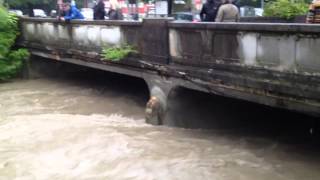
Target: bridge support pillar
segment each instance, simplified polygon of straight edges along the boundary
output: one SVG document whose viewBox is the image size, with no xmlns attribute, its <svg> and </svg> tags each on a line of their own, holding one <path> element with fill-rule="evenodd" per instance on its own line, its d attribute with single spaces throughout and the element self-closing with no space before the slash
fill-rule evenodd
<svg viewBox="0 0 320 180">
<path fill-rule="evenodd" d="M 171 90 L 172 88 L 173 90 L 172 82 L 166 80 L 160 77 L 155 76 L 153 77 L 148 76 L 150 77 L 145 78 L 149 88 L 150 96 L 149 100 L 146 106 L 146 122 L 153 125 L 162 125 L 164 124 L 167 113 L 167 102 L 168 96 Z"/>
</svg>

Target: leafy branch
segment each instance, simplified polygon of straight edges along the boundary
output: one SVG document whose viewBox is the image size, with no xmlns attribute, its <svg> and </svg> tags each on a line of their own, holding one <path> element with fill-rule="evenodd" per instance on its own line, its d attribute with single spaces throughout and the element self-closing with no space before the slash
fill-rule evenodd
<svg viewBox="0 0 320 180">
<path fill-rule="evenodd" d="M 127 45 L 121 45 L 123 46 L 113 47 L 107 47 L 103 48 L 101 56 L 103 57 L 103 60 L 110 61 L 119 61 L 126 58 L 127 57 L 131 54 L 135 54 L 139 52 L 132 47 L 133 46 Z"/>
<path fill-rule="evenodd" d="M 302 15 L 306 14 L 308 11 L 308 4 L 303 0 L 278 0 L 274 1 L 271 1 L 267 3 L 264 9 L 264 16 L 268 16 L 279 17 L 283 18 L 290 19 L 294 18 L 295 16 Z"/>
<path fill-rule="evenodd" d="M 23 62 L 23 60 L 27 59 L 30 55 L 28 51 L 24 49 L 13 50 L 14 45 L 16 39 L 19 34 L 18 27 L 18 19 L 15 15 L 8 13 L 6 9 L 0 4 L 0 80 L 5 80 L 14 77 L 18 71 L 22 68 Z"/>
</svg>

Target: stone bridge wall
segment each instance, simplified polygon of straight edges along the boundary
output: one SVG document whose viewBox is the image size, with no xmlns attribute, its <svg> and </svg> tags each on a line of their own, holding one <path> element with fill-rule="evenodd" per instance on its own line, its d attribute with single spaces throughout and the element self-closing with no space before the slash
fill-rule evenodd
<svg viewBox="0 0 320 180">
<path fill-rule="evenodd" d="M 97 58 L 103 47 L 108 47 L 124 45 L 128 44 L 134 46 L 139 51 L 141 56 L 151 61 L 168 62 L 168 48 L 167 41 L 162 41 L 168 37 L 168 31 L 164 31 L 164 27 L 167 22 L 166 20 L 150 21 L 147 20 L 143 22 L 145 23 L 129 21 L 83 21 L 61 22 L 55 19 L 44 19 L 35 18 L 31 19 L 22 19 L 21 21 L 22 35 L 19 41 L 20 43 L 28 47 L 51 50 L 59 50 L 59 52 L 65 51 L 65 53 L 74 55 L 78 53 L 86 53 L 87 56 Z M 157 37 L 153 35 L 157 33 Z"/>
<path fill-rule="evenodd" d="M 320 51 L 317 50 L 320 45 L 320 26 L 301 24 L 247 24 L 243 23 L 233 24 L 199 24 L 195 26 L 189 23 L 170 23 L 170 52 L 173 62 L 188 64 L 197 64 L 201 66 L 206 66 L 209 64 L 229 63 L 242 65 L 248 67 L 256 67 L 270 69 L 281 72 L 312 73 L 320 73 Z"/>
<path fill-rule="evenodd" d="M 137 48 L 139 52 L 150 60 L 159 58 L 163 58 L 161 62 L 166 64 L 170 63 L 169 58 L 174 62 L 193 65 L 194 64 L 206 66 L 211 63 L 235 63 L 247 66 L 270 68 L 276 70 L 283 71 L 307 73 L 320 73 L 320 63 L 319 59 L 320 51 L 316 51 L 320 44 L 320 26 L 315 25 L 297 24 L 258 24 L 244 23 L 232 24 L 180 23 L 170 22 L 167 26 L 166 22 L 147 20 L 143 23 L 141 22 L 105 21 L 76 21 L 68 23 L 62 23 L 52 19 L 23 19 L 22 24 L 23 32 L 19 42 L 27 44 L 33 47 L 45 48 L 49 50 L 53 48 L 68 50 L 88 52 L 99 54 L 104 46 L 114 46 L 122 44 L 130 44 Z"/>
</svg>

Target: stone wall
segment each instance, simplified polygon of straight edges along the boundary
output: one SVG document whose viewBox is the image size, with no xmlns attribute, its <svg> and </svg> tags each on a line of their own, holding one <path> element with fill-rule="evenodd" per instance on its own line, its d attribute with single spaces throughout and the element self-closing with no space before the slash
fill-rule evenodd
<svg viewBox="0 0 320 180">
<path fill-rule="evenodd" d="M 40 46 L 39 48 L 54 49 L 63 49 L 72 53 L 79 51 L 87 52 L 92 55 L 98 55 L 101 51 L 102 47 L 118 46 L 122 44 L 129 44 L 137 48 L 141 55 L 147 60 L 167 64 L 171 58 L 173 62 L 182 62 L 185 64 L 193 64 L 204 65 L 212 63 L 236 63 L 249 66 L 268 68 L 275 70 L 284 71 L 308 73 L 320 73 L 320 61 L 317 60 L 320 54 L 317 48 L 320 44 L 319 34 L 320 27 L 316 25 L 298 24 L 242 23 L 232 24 L 210 23 L 183 23 L 169 22 L 165 20 L 146 20 L 142 22 L 108 21 L 74 21 L 67 23 L 63 23 L 53 19 L 30 19 L 27 21 L 22 21 L 21 25 L 23 33 L 19 41 L 33 47 Z"/>
<path fill-rule="evenodd" d="M 79 50 L 98 52 L 105 46 L 114 46 L 122 44 L 130 44 L 138 46 L 138 35 L 141 30 L 141 23 L 137 22 L 113 22 L 106 24 L 105 22 L 93 21 L 80 21 L 64 22 L 60 22 L 54 19 L 35 19 L 23 20 L 21 21 L 22 33 L 23 33 L 20 41 L 25 43 L 43 45 L 49 48 L 54 47 L 62 49 Z"/>
<path fill-rule="evenodd" d="M 55 19 L 35 18 L 29 18 L 27 19 L 21 19 L 22 36 L 19 40 L 19 44 L 31 47 L 38 47 L 41 49 L 45 48 L 49 50 L 56 49 L 64 49 L 66 53 L 75 54 L 80 51 L 85 52 L 89 55 L 93 56 L 98 56 L 103 47 L 109 47 L 125 45 L 130 45 L 136 48 L 146 60 L 161 63 L 168 63 L 169 58 L 168 47 L 168 41 L 164 40 L 168 37 L 167 20 L 163 19 L 153 20 L 149 21 L 147 18 L 144 22 L 126 21 L 89 21 L 75 20 L 71 22 L 62 22 Z"/>
<path fill-rule="evenodd" d="M 283 72 L 316 73 L 320 73 L 320 60 L 319 62 L 320 53 L 317 49 L 320 45 L 320 26 L 303 24 L 248 24 L 244 23 L 232 24 L 198 24 L 196 25 L 188 23 L 170 23 L 170 38 L 171 56 L 174 62 L 180 62 L 184 64 L 196 64 L 206 66 L 213 63 L 230 63 L 248 66 L 270 69 Z"/>
<path fill-rule="evenodd" d="M 253 23 L 305 23 L 306 21 L 306 15 L 300 15 L 302 16 L 297 16 L 292 19 L 288 19 L 276 17 L 241 17 L 240 22 Z"/>
</svg>

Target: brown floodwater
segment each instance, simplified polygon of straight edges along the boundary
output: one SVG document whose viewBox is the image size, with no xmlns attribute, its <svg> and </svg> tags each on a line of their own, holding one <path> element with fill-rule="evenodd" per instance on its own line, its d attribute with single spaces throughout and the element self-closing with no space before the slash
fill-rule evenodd
<svg viewBox="0 0 320 180">
<path fill-rule="evenodd" d="M 301 142 L 281 141 L 272 137 L 255 135 L 231 130 L 214 129 L 210 130 L 190 129 L 162 126 L 152 126 L 144 123 L 144 106 L 148 95 L 128 85 L 125 89 L 119 88 L 118 83 L 126 84 L 126 81 L 107 83 L 96 83 L 87 81 L 42 78 L 30 80 L 21 80 L 0 84 L 0 179 L 38 180 L 101 179 L 141 179 L 145 180 L 160 179 L 168 179 L 194 180 L 198 179 L 227 180 L 320 180 L 320 156 L 314 145 L 306 145 Z"/>
</svg>

